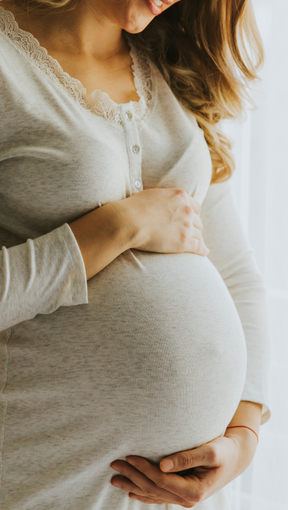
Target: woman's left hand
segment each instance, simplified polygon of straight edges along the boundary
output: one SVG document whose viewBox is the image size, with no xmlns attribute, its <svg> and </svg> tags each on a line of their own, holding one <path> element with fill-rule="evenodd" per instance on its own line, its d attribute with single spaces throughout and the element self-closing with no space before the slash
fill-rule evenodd
<svg viewBox="0 0 288 510">
<path fill-rule="evenodd" d="M 171 455 L 160 461 L 160 468 L 142 457 L 134 456 L 126 457 L 127 462 L 120 460 L 114 461 L 110 466 L 121 474 L 111 479 L 112 486 L 117 482 L 121 484 L 121 489 L 130 493 L 129 497 L 148 504 L 176 504 L 186 508 L 192 508 L 198 503 L 210 497 L 241 474 L 248 466 L 254 457 L 257 446 L 257 439 L 251 431 L 243 428 L 239 429 L 227 430 L 224 437 L 220 436 L 210 442 L 192 450 L 184 451 Z M 165 465 L 168 459 L 174 462 L 174 468 L 168 470 Z M 190 470 L 189 475 L 184 471 Z"/>
</svg>

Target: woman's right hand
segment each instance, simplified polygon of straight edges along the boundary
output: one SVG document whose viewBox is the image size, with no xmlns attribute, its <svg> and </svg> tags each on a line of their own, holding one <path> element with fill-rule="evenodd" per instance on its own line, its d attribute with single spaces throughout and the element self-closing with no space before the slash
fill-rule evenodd
<svg viewBox="0 0 288 510">
<path fill-rule="evenodd" d="M 181 189 L 151 188 L 136 193 L 127 198 L 105 204 L 95 209 L 70 223 L 69 225 L 79 246 L 85 266 L 87 280 L 94 276 L 121 254 L 128 249 L 136 249 L 149 252 L 168 253 L 179 253 L 188 252 L 206 256 L 208 252 L 201 234 L 203 226 L 202 221 L 199 216 L 201 208 L 198 202 Z"/>
<path fill-rule="evenodd" d="M 163 253 L 178 253 L 189 252 L 205 256 L 210 252 L 203 241 L 202 234 L 203 224 L 200 218 L 201 205 L 194 198 L 190 196 L 182 189 L 160 188 L 150 188 L 132 195 L 121 201 L 121 205 L 125 207 L 127 216 L 129 223 L 133 230 L 134 234 L 131 248 L 143 251 Z"/>
</svg>

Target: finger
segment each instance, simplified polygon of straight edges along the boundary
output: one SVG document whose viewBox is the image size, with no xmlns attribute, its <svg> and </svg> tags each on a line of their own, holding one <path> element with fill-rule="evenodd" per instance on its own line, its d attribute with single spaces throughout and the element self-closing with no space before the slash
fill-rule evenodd
<svg viewBox="0 0 288 510">
<path fill-rule="evenodd" d="M 166 475 L 162 473 L 158 467 L 153 465 L 146 460 L 141 458 L 143 461 L 141 465 L 145 464 L 145 473 L 137 468 L 132 467 L 128 462 L 122 461 L 117 461 L 118 471 L 121 469 L 121 474 L 124 475 L 120 482 L 122 486 L 121 488 L 137 494 L 140 488 L 140 495 L 144 495 L 146 497 L 155 499 L 162 499 L 165 503 L 178 504 L 186 503 L 181 496 L 173 494 L 168 490 L 166 490 L 164 478 L 170 477 L 172 475 Z M 152 479 L 151 476 L 147 476 L 147 473 L 151 475 L 151 470 L 154 470 L 154 477 L 157 481 L 156 485 Z M 110 466 L 115 470 L 115 464 Z M 158 478 L 156 475 L 156 470 L 158 473 Z M 178 477 L 181 481 L 181 477 Z M 111 482 L 114 480 L 114 477 Z"/>
<path fill-rule="evenodd" d="M 133 499 L 140 501 L 144 503 L 151 504 L 164 504 L 165 502 L 161 500 L 157 499 L 153 499 L 146 497 L 136 495 L 132 493 L 133 494 L 129 494 L 129 496 L 132 500 Z"/>
<path fill-rule="evenodd" d="M 199 240 L 200 241 L 204 243 L 204 241 L 202 236 L 201 229 L 200 231 L 197 227 L 193 227 L 192 233 L 192 237 Z"/>
<path fill-rule="evenodd" d="M 171 503 L 176 503 L 180 504 L 187 503 L 183 499 L 174 495 L 168 494 L 165 496 L 163 491 L 162 499 L 159 497 L 161 496 L 152 495 L 152 492 L 150 497 L 147 496 L 147 492 L 145 492 L 126 477 L 116 475 L 110 482 L 112 486 L 121 489 L 125 491 L 130 493 L 146 499 L 151 503 L 152 502 L 160 504 L 166 503 L 170 502 Z M 155 492 L 155 483 L 154 485 L 154 494 Z M 160 503 L 160 498 L 162 502 Z"/>
<path fill-rule="evenodd" d="M 194 211 L 193 210 L 192 221 L 194 226 L 201 230 L 203 229 L 203 223 L 199 215 Z"/>
<path fill-rule="evenodd" d="M 196 212 L 196 214 L 200 215 L 201 209 L 201 205 L 199 203 L 194 197 L 190 196 L 189 195 L 190 201 L 190 205 L 192 209 Z"/>
<path fill-rule="evenodd" d="M 145 459 L 138 457 L 130 457 L 125 457 L 129 462 L 133 459 L 136 469 L 142 472 L 149 479 L 154 482 L 155 486 L 161 487 L 162 491 L 155 493 L 154 497 L 162 499 L 167 503 L 170 501 L 183 506 L 187 505 L 187 503 L 194 503 L 200 501 L 204 493 L 204 486 L 202 480 L 193 475 L 189 476 L 181 476 L 172 473 L 166 474 L 162 472 L 158 467 L 151 464 Z M 175 497 L 179 497 L 182 502 L 176 503 Z M 166 492 L 162 492 L 167 490 L 167 494 L 173 499 L 167 500 Z M 150 493 L 148 497 L 152 498 L 154 494 Z"/>
<path fill-rule="evenodd" d="M 206 247 L 205 243 L 193 237 L 190 237 L 188 241 L 188 250 L 189 252 L 205 256 L 209 254 L 210 250 Z"/>
<path fill-rule="evenodd" d="M 210 468 L 214 467 L 218 467 L 221 463 L 220 453 L 218 451 L 217 447 L 212 443 L 210 444 L 208 443 L 202 446 L 191 450 L 180 452 L 161 460 L 160 465 L 160 469 L 165 472 L 176 472 L 193 468 L 198 467 L 206 467 Z"/>
<path fill-rule="evenodd" d="M 119 488 L 125 491 L 135 494 L 139 496 L 147 497 L 147 493 L 142 490 L 141 488 L 136 485 L 128 478 L 121 476 L 116 475 L 110 482 L 113 487 Z"/>
</svg>

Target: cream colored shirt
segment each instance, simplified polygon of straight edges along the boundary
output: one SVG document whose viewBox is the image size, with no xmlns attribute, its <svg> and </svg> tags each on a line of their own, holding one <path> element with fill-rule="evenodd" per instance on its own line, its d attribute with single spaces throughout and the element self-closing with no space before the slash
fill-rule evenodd
<svg viewBox="0 0 288 510">
<path fill-rule="evenodd" d="M 263 404 L 262 424 L 270 417 L 267 389 L 267 371 L 269 339 L 265 288 L 250 245 L 242 226 L 230 182 L 211 185 L 211 158 L 203 133 L 192 114 L 178 102 L 156 66 L 135 48 L 129 37 L 135 82 L 140 101 L 117 105 L 106 94 L 98 91 L 88 96 L 80 83 L 67 75 L 30 34 L 19 30 L 11 14 L 0 7 L 0 237 L 2 248 L 0 256 L 0 294 L 1 478 L 1 510 L 144 510 L 148 506 L 128 498 L 128 493 L 111 486 L 109 482 L 116 473 L 108 464 L 129 455 L 140 455 L 154 462 L 174 452 L 194 448 L 224 433 L 241 399 Z M 210 251 L 208 258 L 191 253 L 164 254 L 127 250 L 87 282 L 81 253 L 68 223 L 102 205 L 152 187 L 182 188 L 202 205 L 203 236 Z M 226 488 L 197 506 L 201 510 L 229 510 Z M 159 510 L 164 506 L 150 505 L 151 510 Z M 176 510 L 177 505 L 166 505 L 166 509 Z"/>
</svg>

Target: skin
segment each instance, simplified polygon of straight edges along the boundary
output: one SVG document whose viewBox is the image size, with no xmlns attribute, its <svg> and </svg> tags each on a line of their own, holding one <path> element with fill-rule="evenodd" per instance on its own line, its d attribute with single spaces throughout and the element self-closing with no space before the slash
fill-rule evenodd
<svg viewBox="0 0 288 510">
<path fill-rule="evenodd" d="M 127 456 L 126 461 L 116 460 L 110 465 L 113 469 L 121 474 L 112 478 L 111 484 L 119 490 L 127 491 L 129 497 L 148 504 L 176 504 L 185 508 L 192 508 L 198 503 L 210 497 L 245 471 L 251 462 L 256 452 L 257 444 L 257 439 L 254 433 L 244 428 L 227 429 L 223 437 L 219 437 L 208 443 L 194 449 L 176 453 L 162 459 L 159 466 L 155 466 L 146 459 L 135 456 Z M 258 434 L 261 420 L 262 404 L 246 401 L 241 401 L 231 421 L 229 426 L 245 425 L 251 428 Z M 175 467 L 171 470 L 167 469 L 164 462 L 165 459 L 173 460 Z M 192 474 L 179 475 L 174 473 L 183 471 L 194 468 Z"/>
<path fill-rule="evenodd" d="M 28 15 L 10 1 L 3 0 L 2 6 L 13 12 L 21 29 L 31 32 L 48 51 L 51 56 L 58 60 L 63 69 L 75 78 L 80 80 L 89 93 L 100 87 L 102 91 L 106 85 L 109 91 L 109 83 L 113 83 L 116 75 L 127 76 L 119 87 L 128 88 L 128 70 L 131 76 L 129 49 L 122 33 L 122 28 L 131 33 L 141 33 L 154 17 L 143 0 L 82 0 L 74 11 L 63 13 L 54 13 L 48 16 L 33 12 Z M 174 469 L 168 473 L 165 469 L 164 458 L 158 467 L 141 457 L 127 456 L 126 461 L 116 460 L 110 466 L 120 474 L 113 477 L 111 481 L 117 491 L 116 482 L 120 483 L 122 489 L 131 497 L 148 504 L 174 503 L 186 508 L 191 508 L 200 501 L 205 500 L 241 474 L 250 464 L 255 454 L 257 446 L 256 436 L 250 430 L 242 428 L 227 429 L 225 435 L 195 449 L 176 453 L 167 457 L 174 461 Z M 261 420 L 262 405 L 257 403 L 241 401 L 233 418 L 229 425 L 245 425 L 251 428 L 258 434 Z M 121 102 L 137 99 L 135 89 L 129 91 L 129 99 Z M 192 468 L 194 473 L 181 476 L 175 473 Z M 103 89 L 99 85 L 99 78 L 102 74 L 103 78 Z M 164 5 L 163 11 L 171 6 Z M 94 267 L 91 274 L 96 274 Z"/>
<path fill-rule="evenodd" d="M 53 11 L 51 15 L 42 15 L 33 11 L 28 14 L 11 0 L 3 0 L 2 6 L 13 12 L 20 28 L 32 33 L 47 50 L 49 54 L 59 62 L 61 66 L 70 76 L 79 79 L 89 94 L 99 87 L 99 76 L 106 76 L 104 86 L 109 86 L 109 82 L 115 84 L 115 78 L 119 79 L 119 75 L 130 73 L 131 80 L 130 86 L 134 89 L 134 100 L 138 101 L 130 68 L 131 60 L 129 53 L 130 49 L 122 33 L 122 29 L 132 34 L 142 32 L 154 17 L 143 0 L 81 0 L 74 10 L 66 12 Z M 167 5 L 163 5 L 163 11 L 171 7 Z M 174 0 L 174 4 L 181 0 Z M 125 80 L 126 88 L 129 86 Z"/>
</svg>

